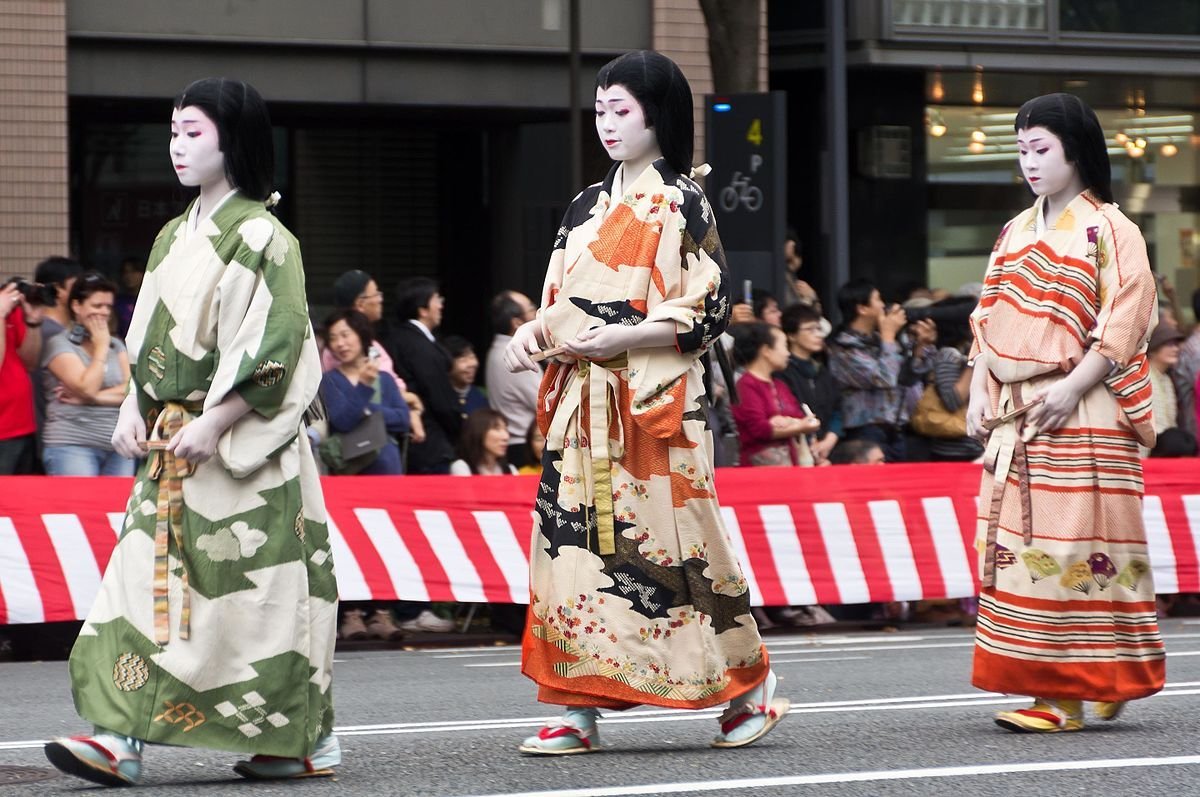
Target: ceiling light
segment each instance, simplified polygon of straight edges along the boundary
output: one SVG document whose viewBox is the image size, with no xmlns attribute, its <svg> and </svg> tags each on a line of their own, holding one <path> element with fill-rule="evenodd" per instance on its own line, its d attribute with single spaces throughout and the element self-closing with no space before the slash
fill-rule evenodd
<svg viewBox="0 0 1200 797">
<path fill-rule="evenodd" d="M 1173 142 L 1169 142 L 1160 147 L 1160 154 L 1164 157 L 1169 158 L 1175 156 L 1178 152 L 1178 147 Z"/>
<path fill-rule="evenodd" d="M 985 144 L 981 141 L 971 141 L 968 146 L 968 151 L 973 154 L 980 154 L 984 152 L 986 148 Z"/>
<path fill-rule="evenodd" d="M 1114 138 L 1117 143 L 1123 145 L 1127 143 L 1129 139 L 1127 135 L 1123 131 L 1119 131 Z"/>
<path fill-rule="evenodd" d="M 1144 149 L 1136 146 L 1128 146 L 1126 149 L 1128 155 L 1132 158 L 1141 158 L 1144 154 Z"/>
<path fill-rule="evenodd" d="M 970 137 L 972 142 L 982 144 L 986 141 L 987 135 L 982 130 L 977 128 L 978 129 L 973 130 Z"/>
<path fill-rule="evenodd" d="M 1147 144 L 1146 139 L 1139 137 L 1134 142 L 1135 147 L 1144 150 Z"/>
</svg>

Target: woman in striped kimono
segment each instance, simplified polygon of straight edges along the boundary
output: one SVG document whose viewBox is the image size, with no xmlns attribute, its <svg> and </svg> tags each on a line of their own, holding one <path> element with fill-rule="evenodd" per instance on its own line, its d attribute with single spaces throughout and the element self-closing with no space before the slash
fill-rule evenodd
<svg viewBox="0 0 1200 797">
<path fill-rule="evenodd" d="M 775 697 L 775 680 L 750 609 L 748 589 L 722 521 L 713 483 L 712 446 L 700 357 L 727 325 L 729 287 L 713 214 L 699 186 L 690 179 L 693 133 L 691 91 L 681 71 L 670 59 L 653 52 L 631 52 L 602 67 L 596 83 L 596 128 L 614 164 L 605 180 L 582 191 L 569 206 L 552 253 L 538 317 L 518 329 L 504 356 L 511 371 L 535 369 L 529 354 L 547 348 L 557 355 L 542 378 L 537 419 L 546 438 L 531 554 L 531 611 L 523 647 L 523 672 L 539 685 L 539 701 L 567 707 L 564 717 L 520 745 L 524 753 L 550 756 L 598 750 L 598 708 L 619 710 L 641 705 L 699 709 L 729 702 L 713 746 L 742 747 L 766 735 L 788 709 L 788 701 Z"/>
<path fill-rule="evenodd" d="M 1157 315 L 1155 284 L 1140 230 L 1113 204 L 1105 137 L 1095 113 L 1073 94 L 1053 94 L 1030 100 L 1019 110 L 1015 124 L 1021 171 L 1038 200 L 1003 228 L 991 258 L 980 303 L 972 316 L 974 372 L 968 411 L 968 432 L 987 443 L 979 512 L 981 592 L 972 684 L 981 689 L 1033 696 L 1032 707 L 999 713 L 995 722 L 1012 732 L 1078 731 L 1083 725 L 1082 701 L 1094 701 L 1099 719 L 1114 720 L 1127 701 L 1151 695 L 1164 686 L 1165 664 L 1141 512 L 1143 482 L 1137 444 L 1154 445 L 1146 344 Z"/>
<path fill-rule="evenodd" d="M 56 740 L 45 746 L 49 761 L 68 774 L 113 787 L 139 782 L 145 742 L 249 753 L 234 769 L 247 778 L 330 776 L 341 759 L 333 724 L 331 685 L 337 599 L 322 491 L 301 416 L 317 392 L 322 370 L 307 313 L 303 268 L 296 239 L 272 214 L 273 147 L 267 107 L 254 88 L 236 80 L 208 79 L 194 82 L 176 99 L 170 127 L 170 156 L 180 183 L 200 190 L 184 214 L 168 222 L 154 242 L 127 339 L 133 377 L 111 441 L 123 456 L 146 458 L 133 486 L 120 536 L 99 591 L 69 658 L 75 707 L 95 728 L 91 734 Z"/>
</svg>

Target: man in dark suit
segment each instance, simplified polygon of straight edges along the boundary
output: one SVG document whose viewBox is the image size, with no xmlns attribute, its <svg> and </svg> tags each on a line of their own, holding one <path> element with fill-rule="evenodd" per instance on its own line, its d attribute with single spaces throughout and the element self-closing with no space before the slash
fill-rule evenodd
<svg viewBox="0 0 1200 797">
<path fill-rule="evenodd" d="M 441 323 L 444 301 L 434 280 L 424 277 L 414 277 L 402 280 L 397 289 L 396 311 L 400 321 L 390 332 L 384 344 L 393 360 L 397 374 L 407 382 L 408 389 L 419 396 L 424 406 L 423 414 L 426 436 L 425 442 L 410 444 L 406 472 L 412 474 L 449 474 L 449 464 L 457 457 L 455 452 L 461 428 L 461 419 L 457 398 L 449 378 L 450 356 L 436 341 L 433 333 Z"/>
</svg>

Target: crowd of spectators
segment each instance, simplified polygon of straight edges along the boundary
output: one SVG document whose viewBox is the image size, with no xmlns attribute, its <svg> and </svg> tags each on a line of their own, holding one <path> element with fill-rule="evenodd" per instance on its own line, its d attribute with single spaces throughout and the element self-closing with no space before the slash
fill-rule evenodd
<svg viewBox="0 0 1200 797">
<path fill-rule="evenodd" d="M 733 309 L 731 326 L 708 362 L 711 425 L 718 440 L 718 464 L 751 467 L 981 460 L 983 446 L 966 435 L 965 410 L 971 377 L 969 312 L 978 300 L 979 284 L 965 285 L 952 295 L 917 287 L 886 298 L 870 280 L 854 279 L 837 290 L 840 324 L 830 323 L 813 288 L 799 278 L 800 247 L 789 241 L 787 287 L 779 297 L 758 289 Z M 389 297 L 369 273 L 352 269 L 332 284 L 334 312 L 315 327 L 321 340 L 323 409 L 314 416 L 310 433 L 325 472 L 373 475 L 429 474 L 498 475 L 538 472 L 544 441 L 535 420 L 540 374 L 507 372 L 502 355 L 515 330 L 537 312 L 533 301 L 515 290 L 502 290 L 489 304 L 493 339 L 481 358 L 469 339 L 441 330 L 444 302 L 437 282 L 422 276 L 402 280 Z M 0 474 L 130 475 L 137 464 L 114 453 L 109 439 L 131 367 L 123 343 L 143 274 L 137 260 L 122 262 L 117 283 L 57 256 L 39 263 L 30 288 L 9 283 L 0 289 L 0 315 L 6 322 L 0 350 Z M 1178 326 L 1172 295 L 1163 297 L 1161 321 L 1150 338 L 1149 359 L 1160 443 L 1144 456 L 1196 456 L 1200 324 L 1187 333 Z M 424 603 L 349 604 L 343 619 L 343 636 L 393 639 L 414 631 L 449 631 L 453 624 Z M 827 621 L 821 607 L 791 607 L 759 620 L 809 625 Z M 346 460 L 332 442 L 370 440 L 368 456 Z M 1194 315 L 1200 319 L 1200 293 L 1193 295 Z"/>
</svg>

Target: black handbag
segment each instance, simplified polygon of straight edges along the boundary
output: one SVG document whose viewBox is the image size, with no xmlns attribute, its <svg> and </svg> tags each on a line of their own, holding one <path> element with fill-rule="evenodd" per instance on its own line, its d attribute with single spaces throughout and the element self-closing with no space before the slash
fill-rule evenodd
<svg viewBox="0 0 1200 797">
<path fill-rule="evenodd" d="M 319 444 L 318 450 L 331 475 L 352 475 L 360 472 L 372 464 L 390 440 L 382 412 L 371 412 L 351 431 L 331 434 Z"/>
<path fill-rule="evenodd" d="M 331 475 L 352 475 L 360 472 L 372 464 L 386 445 L 391 442 L 383 413 L 367 410 L 363 418 L 355 428 L 347 432 L 332 432 L 318 445 L 318 452 Z M 380 376 L 374 384 L 373 399 L 376 404 L 382 401 Z M 323 401 L 320 409 L 325 410 Z"/>
</svg>

